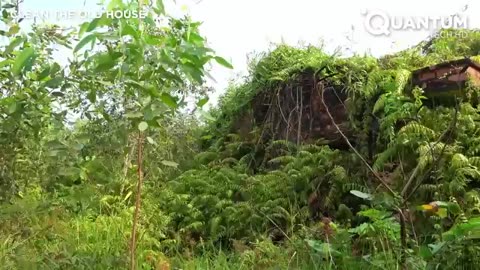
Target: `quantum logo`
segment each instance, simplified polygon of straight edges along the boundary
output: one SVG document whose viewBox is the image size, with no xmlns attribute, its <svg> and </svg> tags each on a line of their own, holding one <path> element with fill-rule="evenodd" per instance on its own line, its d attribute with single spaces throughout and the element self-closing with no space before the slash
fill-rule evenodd
<svg viewBox="0 0 480 270">
<path fill-rule="evenodd" d="M 371 34 L 377 36 L 389 36 L 393 31 L 414 30 L 436 30 L 444 28 L 451 28 L 468 29 L 468 18 L 462 15 L 440 16 L 392 16 L 386 12 L 382 11 L 367 11 L 361 14 L 365 16 L 364 25 L 366 31 Z"/>
</svg>

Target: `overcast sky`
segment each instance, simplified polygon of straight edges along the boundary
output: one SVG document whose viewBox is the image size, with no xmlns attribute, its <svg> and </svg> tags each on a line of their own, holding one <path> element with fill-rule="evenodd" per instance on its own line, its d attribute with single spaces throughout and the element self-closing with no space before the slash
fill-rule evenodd
<svg viewBox="0 0 480 270">
<path fill-rule="evenodd" d="M 375 56 L 379 56 L 407 48 L 428 37 L 434 29 L 408 30 L 392 30 L 389 36 L 375 36 L 366 31 L 365 25 L 366 17 L 365 12 L 382 12 L 390 17 L 403 18 L 414 18 L 425 16 L 438 17 L 461 13 L 463 17 L 468 19 L 468 28 L 480 28 L 480 16 L 473 16 L 480 13 L 480 1 L 464 0 L 455 1 L 447 0 L 405 0 L 401 1 L 367 0 L 362 1 L 346 0 L 323 1 L 319 0 L 177 0 L 175 5 L 171 0 L 165 0 L 168 12 L 175 15 L 189 14 L 196 20 L 203 22 L 201 29 L 203 35 L 207 37 L 209 44 L 218 54 L 231 61 L 236 69 L 230 70 L 217 66 L 213 66 L 212 74 L 217 82 L 209 82 L 217 90 L 211 99 L 214 103 L 227 86 L 229 80 L 245 74 L 248 54 L 268 50 L 272 43 L 284 42 L 292 45 L 307 44 L 319 45 L 323 41 L 327 50 L 332 52 L 340 46 L 346 55 L 354 53 L 369 53 Z M 22 9 L 26 11 L 59 10 L 98 10 L 98 0 L 25 0 Z M 66 25 L 76 25 L 80 22 L 76 20 L 63 20 L 59 22 L 53 18 L 50 20 Z M 63 55 L 63 59 L 70 55 Z M 372 24 L 379 22 L 374 20 Z"/>
</svg>

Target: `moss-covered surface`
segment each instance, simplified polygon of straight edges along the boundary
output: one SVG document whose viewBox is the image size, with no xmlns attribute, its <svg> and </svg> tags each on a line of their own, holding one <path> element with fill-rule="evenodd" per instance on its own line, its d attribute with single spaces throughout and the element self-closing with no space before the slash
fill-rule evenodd
<svg viewBox="0 0 480 270">
<path fill-rule="evenodd" d="M 224 96 L 220 100 L 218 109 L 214 110 L 213 115 L 217 118 L 212 124 L 208 138 L 219 138 L 229 133 L 238 131 L 238 127 L 247 122 L 248 126 L 266 129 L 265 124 L 271 124 L 272 119 L 265 116 L 261 119 L 252 119 L 257 111 L 266 114 L 270 107 L 275 107 L 271 97 L 285 91 L 293 93 L 293 99 L 298 103 L 295 92 L 299 86 L 303 91 L 316 92 L 311 81 L 323 80 L 330 86 L 334 86 L 337 91 L 344 91 L 349 96 L 345 103 L 353 131 L 357 133 L 369 126 L 365 121 L 369 122 L 375 102 L 383 94 L 390 92 L 401 92 L 410 86 L 407 82 L 412 71 L 421 68 L 443 62 L 466 57 L 477 57 L 480 52 L 480 33 L 476 30 L 465 30 L 443 30 L 437 37 L 424 41 L 409 49 L 377 59 L 368 55 L 348 57 L 328 54 L 320 48 L 312 47 L 306 47 L 300 48 L 281 45 L 271 51 L 257 56 L 251 63 L 250 72 L 244 82 L 231 85 Z M 278 115 L 283 112 L 283 118 L 288 118 L 288 111 L 277 110 Z M 267 108 L 260 108 L 259 102 L 263 105 L 268 104 Z M 300 117 L 298 109 L 293 117 Z M 304 112 L 303 117 L 309 114 Z"/>
</svg>

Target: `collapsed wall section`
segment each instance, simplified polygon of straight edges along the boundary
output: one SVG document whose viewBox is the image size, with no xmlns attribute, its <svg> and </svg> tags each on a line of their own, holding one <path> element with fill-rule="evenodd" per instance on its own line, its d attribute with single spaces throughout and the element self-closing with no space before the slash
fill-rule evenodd
<svg viewBox="0 0 480 270">
<path fill-rule="evenodd" d="M 341 85 L 333 85 L 321 78 L 317 78 L 313 72 L 303 72 L 290 81 L 280 84 L 274 89 L 262 91 L 252 99 L 251 110 L 242 117 L 235 125 L 235 129 L 240 131 L 241 135 L 247 135 L 255 125 L 263 130 L 261 136 L 263 140 L 286 140 L 297 143 L 314 143 L 320 140 L 332 146 L 340 148 L 346 145 L 328 114 L 327 109 L 342 132 L 348 136 L 352 136 L 348 123 L 348 116 L 346 103 L 348 95 Z"/>
</svg>

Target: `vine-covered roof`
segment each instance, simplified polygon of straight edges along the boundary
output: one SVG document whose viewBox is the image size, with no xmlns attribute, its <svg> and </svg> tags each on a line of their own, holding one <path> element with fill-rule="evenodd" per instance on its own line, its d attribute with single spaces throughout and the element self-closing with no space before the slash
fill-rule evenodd
<svg viewBox="0 0 480 270">
<path fill-rule="evenodd" d="M 320 80 L 324 79 L 331 85 L 341 85 L 343 89 L 348 92 L 352 100 L 358 100 L 363 98 L 374 99 L 379 97 L 382 93 L 390 91 L 402 91 L 394 85 L 400 80 L 402 87 L 406 86 L 412 71 L 419 70 L 437 64 L 450 61 L 463 61 L 467 57 L 474 59 L 480 52 L 480 32 L 476 30 L 467 30 L 443 29 L 435 36 L 405 50 L 378 58 L 367 55 L 357 55 L 350 57 L 328 54 L 321 48 L 312 46 L 302 47 L 294 47 L 286 45 L 280 45 L 270 51 L 258 55 L 250 64 L 249 73 L 243 82 L 231 84 L 224 95 L 220 100 L 218 108 L 213 111 L 215 118 L 214 128 L 209 130 L 221 136 L 231 132 L 235 122 L 242 118 L 246 112 L 253 109 L 254 100 L 260 97 L 262 93 L 277 93 L 279 88 L 294 84 L 306 76 L 313 76 Z"/>
</svg>

